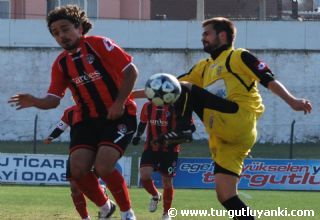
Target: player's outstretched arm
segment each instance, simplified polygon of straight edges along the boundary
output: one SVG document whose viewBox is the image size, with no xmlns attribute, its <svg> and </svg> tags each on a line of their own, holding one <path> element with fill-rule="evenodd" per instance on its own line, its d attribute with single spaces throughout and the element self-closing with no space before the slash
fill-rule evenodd
<svg viewBox="0 0 320 220">
<path fill-rule="evenodd" d="M 297 98 L 290 93 L 282 83 L 276 80 L 269 82 L 268 87 L 271 91 L 283 99 L 293 110 L 298 111 L 303 111 L 305 114 L 310 113 L 311 113 L 312 109 L 312 106 L 310 101 L 304 98 Z"/>
<path fill-rule="evenodd" d="M 131 94 L 132 96 L 132 97 L 136 99 L 137 98 L 147 98 L 146 93 L 145 95 L 144 89 L 136 89 L 134 90 L 133 90 Z"/>
<path fill-rule="evenodd" d="M 11 97 L 10 98 L 8 102 L 11 106 L 15 106 L 17 111 L 18 110 L 25 108 L 34 107 L 41 109 L 47 109 L 56 108 L 60 103 L 60 98 L 51 95 L 47 95 L 47 96 L 43 98 L 39 98 L 32 96 L 34 95 L 23 93 L 25 94 L 17 94 Z"/>
</svg>

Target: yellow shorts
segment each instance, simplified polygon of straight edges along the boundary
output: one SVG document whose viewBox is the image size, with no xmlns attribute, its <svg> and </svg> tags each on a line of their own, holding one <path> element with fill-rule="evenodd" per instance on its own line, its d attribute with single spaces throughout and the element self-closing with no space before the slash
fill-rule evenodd
<svg viewBox="0 0 320 220">
<path fill-rule="evenodd" d="M 242 171 L 243 162 L 251 150 L 256 140 L 257 132 L 256 128 L 257 118 L 256 114 L 248 111 L 242 108 L 239 108 L 238 112 L 234 114 L 228 114 L 209 109 L 204 109 L 203 120 L 206 130 L 209 135 L 209 147 L 212 155 L 212 159 L 223 168 L 228 170 L 236 174 L 240 175 Z"/>
</svg>

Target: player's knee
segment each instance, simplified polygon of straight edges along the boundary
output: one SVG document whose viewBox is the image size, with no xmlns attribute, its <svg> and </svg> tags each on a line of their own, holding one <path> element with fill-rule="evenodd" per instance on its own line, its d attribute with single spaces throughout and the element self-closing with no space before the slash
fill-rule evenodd
<svg viewBox="0 0 320 220">
<path fill-rule="evenodd" d="M 222 203 L 226 201 L 236 195 L 237 194 L 231 193 L 233 192 L 223 191 L 216 191 L 217 195 L 217 198 L 220 203 Z"/>
<path fill-rule="evenodd" d="M 163 188 L 169 188 L 173 187 L 172 181 L 163 181 Z"/>
<path fill-rule="evenodd" d="M 163 176 L 162 178 L 163 188 L 171 188 L 173 185 L 173 178 L 171 177 L 165 177 Z"/>
<path fill-rule="evenodd" d="M 114 165 L 112 164 L 102 164 L 98 163 L 100 164 L 95 164 L 95 170 L 98 175 L 98 176 L 102 177 L 106 177 L 104 176 L 111 174 L 114 169 Z"/>
<path fill-rule="evenodd" d="M 140 178 L 143 182 L 144 181 L 151 179 L 151 175 L 153 175 L 151 173 L 147 172 L 140 171 Z"/>
<path fill-rule="evenodd" d="M 72 187 L 71 185 L 70 189 L 72 197 L 73 196 L 77 196 L 81 194 L 82 194 L 82 193 L 78 187 Z"/>
<path fill-rule="evenodd" d="M 151 179 L 151 176 L 147 175 L 141 175 L 140 177 L 141 181 L 145 181 Z"/>
<path fill-rule="evenodd" d="M 82 178 L 84 176 L 85 176 L 88 171 L 84 169 L 78 168 L 73 168 L 71 171 L 73 181 L 74 180 L 78 180 Z"/>
</svg>

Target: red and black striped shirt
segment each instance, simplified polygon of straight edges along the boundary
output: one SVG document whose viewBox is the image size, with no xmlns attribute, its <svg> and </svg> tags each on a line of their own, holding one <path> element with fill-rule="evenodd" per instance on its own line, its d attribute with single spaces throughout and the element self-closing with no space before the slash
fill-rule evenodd
<svg viewBox="0 0 320 220">
<path fill-rule="evenodd" d="M 132 63 L 132 57 L 109 39 L 104 37 L 94 36 L 87 37 L 83 36 L 80 41 L 79 47 L 76 53 L 72 54 L 65 51 L 60 54 L 55 61 L 52 68 L 51 83 L 47 93 L 62 98 L 64 95 L 66 88 L 70 89 L 77 106 L 77 111 L 75 111 L 75 119 L 74 123 L 81 121 L 88 118 L 106 117 L 108 110 L 115 100 L 118 94 L 119 89 L 124 77 L 123 71 Z M 136 115 L 136 104 L 130 96 L 125 104 L 128 114 Z"/>
<path fill-rule="evenodd" d="M 151 148 L 154 152 L 159 150 L 159 146 L 152 144 L 152 141 L 157 139 L 160 135 L 172 130 L 176 127 L 176 118 L 175 109 L 173 105 L 157 106 L 150 102 L 146 102 L 143 107 L 141 111 L 140 118 L 140 123 L 147 123 L 147 128 L 146 141 L 144 147 L 145 151 L 146 150 Z M 169 150 L 167 149 L 173 149 L 174 152 L 180 152 L 180 145 L 175 144 L 171 146 L 161 146 L 164 152 Z"/>
</svg>

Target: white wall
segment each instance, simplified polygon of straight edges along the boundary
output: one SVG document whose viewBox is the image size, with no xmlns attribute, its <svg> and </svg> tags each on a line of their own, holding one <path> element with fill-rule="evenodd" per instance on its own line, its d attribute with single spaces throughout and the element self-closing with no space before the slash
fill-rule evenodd
<svg viewBox="0 0 320 220">
<path fill-rule="evenodd" d="M 320 127 L 319 112 L 320 102 L 318 97 L 320 93 L 320 76 L 318 70 L 320 62 L 320 45 L 317 41 L 320 37 L 320 23 L 278 22 L 237 22 L 238 34 L 236 46 L 249 48 L 259 57 L 267 62 L 278 78 L 296 95 L 302 97 L 307 97 L 312 100 L 314 109 L 313 114 L 305 116 L 301 113 L 294 112 L 278 98 L 262 87 L 261 91 L 266 107 L 266 111 L 258 126 L 260 142 L 288 142 L 290 137 L 290 124 L 295 118 L 296 122 L 295 142 L 319 141 Z M 16 111 L 6 103 L 10 96 L 19 92 L 27 92 L 39 96 L 45 95 L 50 79 L 50 72 L 51 64 L 60 51 L 56 44 L 49 34 L 43 21 L 28 21 L 0 20 L 0 25 L 4 29 L 0 33 L 0 86 L 0 103 L 0 140 L 31 140 L 33 136 L 33 123 L 35 115 L 39 115 L 38 128 L 39 139 L 45 137 L 55 125 L 65 108 L 72 104 L 69 93 L 57 109 L 46 111 L 34 109 L 28 109 Z M 196 22 L 152 21 L 99 21 L 95 23 L 95 30 L 92 34 L 106 35 L 113 38 L 130 53 L 134 56 L 134 61 L 140 70 L 140 74 L 136 87 L 141 89 L 149 75 L 159 72 L 167 72 L 178 75 L 190 69 L 199 59 L 207 56 L 201 49 L 200 39 L 201 33 L 200 24 Z M 205 138 L 205 133 L 199 122 L 195 138 Z M 62 140 L 68 140 L 67 132 L 62 136 Z"/>
</svg>

